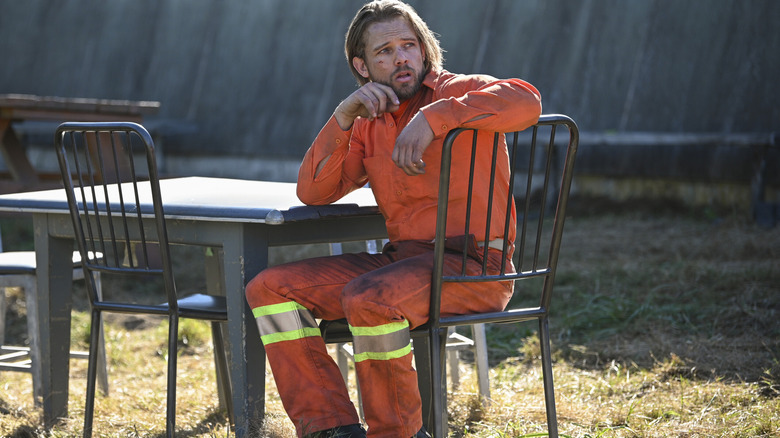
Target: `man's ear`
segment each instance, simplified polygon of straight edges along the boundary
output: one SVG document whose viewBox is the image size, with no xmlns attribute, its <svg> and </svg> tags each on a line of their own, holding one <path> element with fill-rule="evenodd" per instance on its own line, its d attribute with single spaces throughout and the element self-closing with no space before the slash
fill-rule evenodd
<svg viewBox="0 0 780 438">
<path fill-rule="evenodd" d="M 358 57 L 354 57 L 352 61 L 353 66 L 358 73 L 362 76 L 367 79 L 369 78 L 369 73 L 364 60 L 363 59 Z"/>
</svg>

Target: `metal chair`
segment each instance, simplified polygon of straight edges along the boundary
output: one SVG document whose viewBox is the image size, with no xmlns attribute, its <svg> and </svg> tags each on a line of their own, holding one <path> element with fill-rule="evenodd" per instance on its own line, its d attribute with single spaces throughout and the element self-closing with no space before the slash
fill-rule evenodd
<svg viewBox="0 0 780 438">
<path fill-rule="evenodd" d="M 222 326 L 228 320 L 225 296 L 198 294 L 182 297 L 176 291 L 152 138 L 142 126 L 134 123 L 69 123 L 61 124 L 56 131 L 55 143 L 60 169 L 67 194 L 78 249 L 81 255 L 91 307 L 92 323 L 84 427 L 84 437 L 91 436 L 94 410 L 96 367 L 95 357 L 101 312 L 159 315 L 167 316 L 169 324 L 166 431 L 169 437 L 175 434 L 175 416 L 178 324 L 180 317 L 211 321 L 218 383 L 231 419 L 232 412 L 226 352 L 222 344 Z M 96 277 L 98 273 L 103 276 L 119 276 L 149 283 L 155 279 L 168 300 L 162 304 L 144 303 L 113 294 L 104 299 L 97 294 Z M 142 211 L 138 193 L 151 193 L 154 206 L 153 211 Z M 159 249 L 159 266 L 150 252 L 155 246 Z M 146 164 L 136 166 L 136 150 Z M 90 255 L 99 251 L 105 256 L 99 260 Z M 126 181 L 118 186 L 108 181 Z M 107 295 L 112 291 L 104 290 Z"/>
<path fill-rule="evenodd" d="M 483 198 L 493 200 L 495 188 L 507 183 L 494 184 L 496 157 L 509 160 L 510 190 L 500 202 L 506 203 L 506 212 L 517 212 L 517 232 L 514 244 L 513 262 L 516 273 L 505 263 L 499 275 L 486 275 L 484 264 L 481 275 L 472 276 L 465 274 L 465 261 L 467 248 L 463 247 L 464 267 L 460 276 L 443 276 L 443 262 L 450 184 L 451 158 L 455 147 L 459 156 L 470 156 L 472 164 L 476 156 L 478 131 L 468 129 L 455 129 L 448 134 L 443 145 L 434 255 L 435 259 L 431 290 L 431 314 L 429 322 L 411 332 L 422 402 L 425 428 L 436 438 L 447 437 L 446 385 L 445 374 L 447 334 L 450 327 L 464 325 L 537 321 L 541 350 L 546 410 L 549 436 L 558 437 L 548 325 L 549 311 L 579 135 L 575 122 L 565 115 L 542 115 L 536 125 L 522 132 L 478 134 L 493 136 L 493 172 L 489 175 L 475 175 L 473 165 L 468 176 L 469 197 L 476 178 L 490 178 L 489 193 Z M 440 313 L 442 285 L 446 282 L 489 282 L 493 281 L 515 281 L 515 296 L 504 311 L 490 313 L 442 317 Z M 489 215 L 485 223 L 491 224 L 493 206 L 489 203 L 486 211 L 466 210 L 465 230 L 449 230 L 451 234 L 474 235 L 477 241 L 489 241 L 490 230 L 469 229 L 477 214 Z M 347 342 L 352 339 L 347 328 L 339 322 L 323 321 L 320 327 L 326 342 Z M 504 236 L 508 235 L 509 215 L 501 220 L 505 223 Z M 509 242 L 504 242 L 502 249 L 504 256 L 509 249 Z M 565 130 L 565 142 L 555 136 Z M 525 174 L 516 181 L 515 174 Z M 480 250 L 487 252 L 487 245 Z"/>
<path fill-rule="evenodd" d="M 5 291 L 0 292 L 0 371 L 13 371 L 28 372 L 32 374 L 33 386 L 33 397 L 36 405 L 40 403 L 41 392 L 40 377 L 41 370 L 37 350 L 38 345 L 36 312 L 34 311 L 37 301 L 36 255 L 34 251 L 15 251 L 3 252 L 1 238 L 0 241 L 0 289 L 18 287 L 24 291 L 27 308 L 27 326 L 29 346 L 5 345 L 5 322 L 6 308 Z M 101 334 L 98 350 L 98 367 L 97 372 L 98 384 L 102 393 L 107 396 L 109 391 L 104 342 Z M 76 250 L 73 254 L 73 281 L 84 280 L 80 254 Z M 70 356 L 74 358 L 87 359 L 89 353 L 81 351 L 71 351 Z M 101 293 L 99 276 L 96 276 L 97 292 Z"/>
</svg>

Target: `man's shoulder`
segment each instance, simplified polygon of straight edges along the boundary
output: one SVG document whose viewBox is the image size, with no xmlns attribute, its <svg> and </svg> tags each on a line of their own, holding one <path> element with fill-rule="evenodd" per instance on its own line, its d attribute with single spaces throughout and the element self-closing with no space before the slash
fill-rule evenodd
<svg viewBox="0 0 780 438">
<path fill-rule="evenodd" d="M 475 89 L 498 80 L 490 75 L 478 74 L 465 74 L 453 73 L 446 70 L 432 73 L 432 82 L 434 90 L 438 92 L 447 93 L 451 91 L 457 92 L 466 91 L 471 89 Z"/>
</svg>

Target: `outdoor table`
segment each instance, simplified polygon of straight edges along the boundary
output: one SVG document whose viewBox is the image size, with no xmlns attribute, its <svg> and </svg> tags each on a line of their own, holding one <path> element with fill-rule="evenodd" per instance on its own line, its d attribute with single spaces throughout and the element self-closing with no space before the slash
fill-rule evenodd
<svg viewBox="0 0 780 438">
<path fill-rule="evenodd" d="M 43 121 L 60 123 L 67 121 L 88 121 L 92 122 L 109 121 L 124 121 L 142 123 L 144 115 L 155 114 L 159 109 L 161 103 L 154 101 L 136 101 L 40 96 L 20 94 L 1 94 L 0 99 L 0 149 L 13 181 L 4 181 L 2 192 L 6 193 L 14 191 L 41 189 L 42 177 L 33 167 L 28 158 L 13 125 L 18 122 L 29 121 Z"/>
<path fill-rule="evenodd" d="M 162 179 L 161 189 L 170 243 L 222 248 L 224 258 L 220 270 L 228 307 L 228 336 L 231 361 L 229 365 L 237 436 L 243 436 L 261 423 L 264 415 L 265 355 L 253 316 L 244 296 L 245 283 L 268 265 L 268 251 L 271 246 L 378 239 L 387 236 L 384 222 L 369 188 L 358 189 L 336 204 L 321 206 L 303 206 L 295 194 L 296 184 L 204 177 Z M 48 424 L 67 415 L 71 311 L 72 307 L 71 256 L 74 245 L 74 234 L 64 189 L 0 195 L 0 211 L 32 214 L 37 260 L 38 300 L 30 306 L 38 320 L 40 376 L 43 400 L 44 423 Z M 151 199 L 143 199 L 142 213 L 152 213 Z"/>
</svg>

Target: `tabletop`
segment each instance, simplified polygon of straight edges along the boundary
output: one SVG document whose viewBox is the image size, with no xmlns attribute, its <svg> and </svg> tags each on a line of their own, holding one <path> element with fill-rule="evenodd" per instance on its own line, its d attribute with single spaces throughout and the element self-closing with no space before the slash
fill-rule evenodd
<svg viewBox="0 0 780 438">
<path fill-rule="evenodd" d="M 335 203 L 321 206 L 305 206 L 296 196 L 296 184 L 292 183 L 207 177 L 182 177 L 161 180 L 160 185 L 166 219 L 195 219 L 207 221 L 223 221 L 253 223 L 279 224 L 294 221 L 317 219 L 333 216 L 368 214 L 375 215 L 379 213 L 372 191 L 364 188 L 356 190 Z M 0 211 L 35 213 L 68 213 L 68 204 L 62 189 L 47 190 L 0 195 Z M 142 215 L 153 216 L 151 194 L 147 185 L 142 185 L 141 198 Z M 109 189 L 115 191 L 120 187 L 110 184 Z"/>
<path fill-rule="evenodd" d="M 138 118 L 159 112 L 160 102 L 152 101 L 137 101 L 108 99 L 78 98 L 51 96 L 41 96 L 25 94 L 0 94 L 0 119 L 23 120 L 45 120 L 80 121 L 75 119 L 87 118 L 82 121 L 102 121 L 94 118 L 98 118 L 108 121 L 116 121 L 120 118 Z"/>
</svg>

